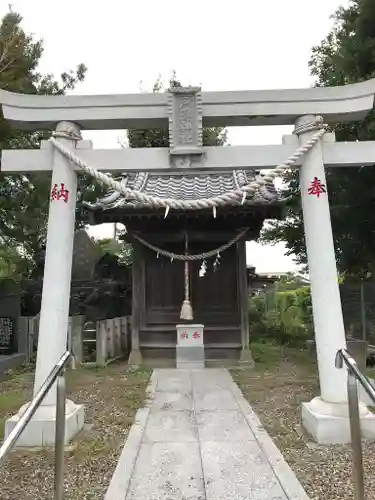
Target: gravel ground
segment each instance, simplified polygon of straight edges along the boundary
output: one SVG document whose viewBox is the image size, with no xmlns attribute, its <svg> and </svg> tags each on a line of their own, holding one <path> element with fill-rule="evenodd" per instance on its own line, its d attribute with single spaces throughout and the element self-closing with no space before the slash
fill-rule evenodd
<svg viewBox="0 0 375 500">
<path fill-rule="evenodd" d="M 69 394 L 72 400 L 85 404 L 85 430 L 66 452 L 65 495 L 64 500 L 95 500 L 103 498 L 116 464 L 128 431 L 132 423 L 135 412 L 143 403 L 150 374 L 149 370 L 127 371 L 125 364 L 115 364 L 103 369 L 81 369 L 69 372 L 67 377 Z M 53 499 L 54 456 L 52 451 L 42 450 L 29 452 L 15 450 L 0 468 L 1 500 L 25 500 Z M 31 394 L 33 377 L 31 373 L 13 374 L 10 379 L 0 381 L 0 433 L 4 424 L 4 419 L 15 412 L 23 402 L 27 401 Z"/>
<path fill-rule="evenodd" d="M 255 370 L 244 369 L 232 370 L 232 375 L 280 450 L 312 500 L 338 500 L 355 498 L 351 477 L 351 447 L 347 445 L 324 446 L 315 444 L 304 432 L 301 426 L 300 404 L 319 394 L 316 364 L 308 353 L 290 349 L 282 349 L 278 347 L 256 345 L 253 350 L 256 366 Z M 375 442 L 367 442 L 363 444 L 367 500 L 375 500 Z"/>
</svg>

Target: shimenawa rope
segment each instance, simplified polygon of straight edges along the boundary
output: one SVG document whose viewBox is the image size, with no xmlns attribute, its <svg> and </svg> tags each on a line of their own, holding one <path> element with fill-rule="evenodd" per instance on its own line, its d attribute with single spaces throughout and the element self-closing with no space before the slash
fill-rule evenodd
<svg viewBox="0 0 375 500">
<path fill-rule="evenodd" d="M 273 169 L 261 177 L 240 188 L 232 190 L 214 197 L 191 200 L 180 200 L 172 198 L 162 198 L 150 195 L 140 191 L 132 189 L 90 166 L 56 139 L 62 137 L 76 140 L 80 140 L 80 136 L 76 134 L 63 132 L 64 131 L 55 132 L 50 141 L 56 149 L 75 165 L 83 171 L 96 179 L 101 183 L 123 194 L 125 197 L 133 199 L 145 205 L 157 208 L 163 208 L 166 210 L 165 217 L 171 208 L 176 209 L 195 210 L 212 208 L 215 216 L 216 211 L 216 207 L 244 203 L 248 195 L 253 195 L 259 188 L 272 181 L 283 173 L 283 171 L 295 164 L 302 156 L 309 152 L 324 134 L 325 130 L 321 116 L 316 118 L 311 122 L 303 125 L 294 131 L 297 135 L 308 131 L 317 130 L 315 134 L 295 151 L 284 163 Z"/>
</svg>

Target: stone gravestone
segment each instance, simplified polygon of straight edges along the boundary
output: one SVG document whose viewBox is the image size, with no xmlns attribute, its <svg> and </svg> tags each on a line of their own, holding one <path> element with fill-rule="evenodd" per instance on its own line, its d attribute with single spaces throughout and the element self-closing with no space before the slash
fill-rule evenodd
<svg viewBox="0 0 375 500">
<path fill-rule="evenodd" d="M 100 246 L 92 240 L 84 229 L 80 229 L 75 232 L 73 250 L 72 273 L 72 281 L 87 281 L 93 279 L 95 267 L 97 263 L 103 255 L 103 252 Z"/>
<path fill-rule="evenodd" d="M 85 304 L 85 300 L 89 294 L 93 292 L 95 268 L 98 262 L 103 257 L 103 252 L 99 244 L 93 241 L 83 228 L 75 232 L 73 248 L 72 269 L 71 297 L 70 308 L 70 316 L 87 315 L 87 308 Z"/>
<path fill-rule="evenodd" d="M 203 331 L 204 325 L 198 324 L 181 324 L 176 325 L 177 331 L 176 360 L 176 367 L 184 369 L 200 369 L 205 367 L 205 360 L 203 336 Z"/>
<path fill-rule="evenodd" d="M 84 304 L 84 297 L 92 291 L 95 267 L 98 262 L 103 255 L 101 247 L 93 241 L 84 229 L 76 230 L 74 237 L 72 267 L 72 286 L 70 308 L 71 315 L 68 342 L 68 347 L 73 353 L 76 362 L 79 363 L 83 362 L 84 356 L 84 337 L 83 324 L 85 320 L 84 315 L 87 315 L 87 308 Z"/>
<path fill-rule="evenodd" d="M 18 283 L 11 279 L 1 279 L 0 282 L 0 355 L 8 355 L 16 353 L 25 346 L 19 346 L 17 336 L 18 332 L 19 320 L 21 311 L 20 288 Z"/>
</svg>

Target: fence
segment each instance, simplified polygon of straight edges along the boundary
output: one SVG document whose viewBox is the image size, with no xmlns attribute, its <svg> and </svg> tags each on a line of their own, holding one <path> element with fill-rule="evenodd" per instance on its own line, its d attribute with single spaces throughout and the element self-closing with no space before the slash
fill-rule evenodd
<svg viewBox="0 0 375 500">
<path fill-rule="evenodd" d="M 348 336 L 358 339 L 364 340 L 373 345 L 375 344 L 375 283 L 367 281 L 363 282 L 353 283 L 344 282 L 340 287 L 340 289 L 345 327 Z"/>
<path fill-rule="evenodd" d="M 130 348 L 131 316 L 108 319 L 95 322 L 84 322 L 84 316 L 74 316 L 69 318 L 68 327 L 68 344 L 67 348 L 73 352 L 73 365 L 84 363 L 90 354 L 96 355 L 94 361 L 99 365 L 103 365 L 117 358 L 123 357 L 129 354 Z M 19 324 L 20 328 L 18 336 L 23 338 L 26 352 L 26 362 L 29 363 L 35 355 L 37 348 L 39 325 L 39 317 L 21 317 Z"/>
</svg>

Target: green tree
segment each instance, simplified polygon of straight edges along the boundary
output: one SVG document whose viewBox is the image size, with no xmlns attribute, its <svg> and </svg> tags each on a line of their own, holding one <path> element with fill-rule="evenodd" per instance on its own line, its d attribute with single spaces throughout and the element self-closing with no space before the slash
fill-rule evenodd
<svg viewBox="0 0 375 500">
<path fill-rule="evenodd" d="M 375 167 L 331 169 L 326 171 L 331 208 L 331 216 L 339 271 L 351 274 L 361 275 L 370 272 L 374 278 L 375 252 L 375 212 L 374 208 L 375 194 L 373 187 L 375 183 Z M 334 15 L 334 26 L 322 43 L 313 48 L 310 64 L 311 73 L 316 79 L 316 86 L 339 86 L 363 81 L 375 77 L 375 2 L 371 0 L 352 0 L 347 8 L 340 7 Z M 288 192 L 293 195 L 287 206 L 287 220 L 279 222 L 272 221 L 269 227 L 263 232 L 262 241 L 268 243 L 285 242 L 290 254 L 294 253 L 300 263 L 306 263 L 306 253 L 298 181 L 298 172 L 294 172 L 285 177 Z M 372 111 L 363 121 L 336 125 L 332 127 L 336 134 L 336 141 L 375 140 L 375 115 Z"/>
<path fill-rule="evenodd" d="M 22 272 L 22 266 L 25 262 L 22 256 L 18 250 L 14 247 L 10 247 L 0 246 L 0 279 L 4 278 L 8 278 L 19 279 L 19 273 Z"/>
<path fill-rule="evenodd" d="M 310 288 L 308 285 L 301 285 L 301 281 L 299 277 L 293 277 L 292 275 L 275 283 L 272 288 L 268 288 L 257 295 L 249 299 L 250 338 L 254 341 L 260 341 L 271 340 L 277 343 L 295 345 L 302 345 L 307 339 L 312 337 L 312 310 Z"/>
<path fill-rule="evenodd" d="M 50 174 L 38 173 L 23 175 L 5 175 L 0 173 L 0 246 L 15 249 L 11 254 L 15 257 L 14 264 L 25 275 L 34 268 L 38 260 L 43 259 L 43 249 L 45 245 L 50 184 Z M 36 40 L 21 27 L 22 17 L 11 10 L 0 21 L 0 89 L 18 93 L 41 94 L 62 94 L 72 89 L 85 78 L 86 68 L 82 63 L 75 70 L 63 73 L 57 81 L 52 75 L 38 73 L 38 65 L 43 52 L 43 44 L 41 40 Z M 47 133 L 26 133 L 13 130 L 0 114 L 0 150 L 18 148 L 38 148 L 41 138 L 49 138 Z M 94 191 L 83 176 L 79 179 L 79 191 L 86 194 Z M 81 226 L 85 221 L 83 209 L 77 208 L 77 226 Z"/>
<path fill-rule="evenodd" d="M 102 251 L 107 254 L 116 256 L 119 264 L 130 265 L 132 264 L 132 248 L 130 244 L 123 241 L 112 238 L 102 238 L 95 240 L 97 244 L 101 247 Z"/>
</svg>

